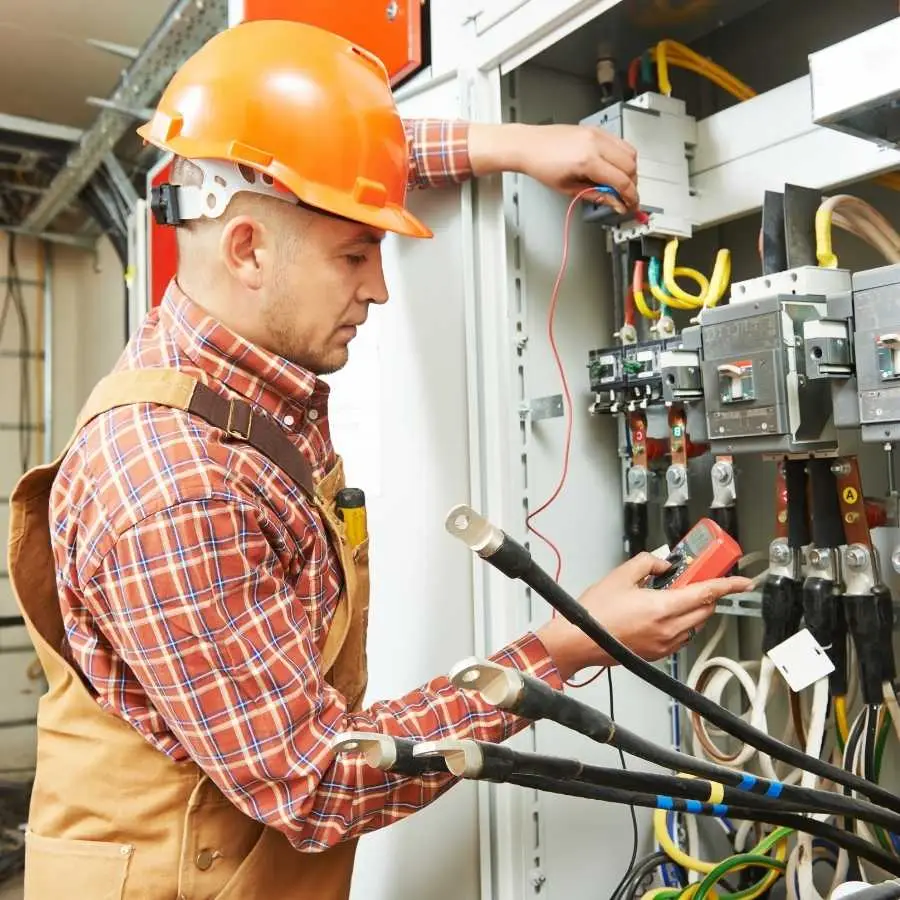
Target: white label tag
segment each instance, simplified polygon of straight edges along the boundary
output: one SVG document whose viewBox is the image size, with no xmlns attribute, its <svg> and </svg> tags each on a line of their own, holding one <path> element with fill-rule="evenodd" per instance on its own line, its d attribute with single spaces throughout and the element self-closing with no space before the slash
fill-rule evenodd
<svg viewBox="0 0 900 900">
<path fill-rule="evenodd" d="M 820 679 L 829 675 L 834 671 L 835 667 L 825 651 L 818 643 L 807 629 L 803 629 L 769 651 L 767 655 L 795 693 L 802 691 Z"/>
<path fill-rule="evenodd" d="M 663 544 L 663 545 L 650 552 L 652 555 L 664 560 L 667 558 L 670 552 L 670 549 L 667 544 Z"/>
</svg>

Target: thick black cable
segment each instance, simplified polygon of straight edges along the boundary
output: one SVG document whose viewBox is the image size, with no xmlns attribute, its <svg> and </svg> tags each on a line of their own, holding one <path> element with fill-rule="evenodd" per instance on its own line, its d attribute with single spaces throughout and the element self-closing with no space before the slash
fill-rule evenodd
<svg viewBox="0 0 900 900">
<path fill-rule="evenodd" d="M 659 773 L 622 771 L 612 768 L 585 764 L 575 759 L 554 757 L 514 750 L 508 747 L 476 742 L 481 749 L 484 777 L 504 781 L 511 775 L 524 775 L 557 778 L 567 778 L 602 787 L 613 787 L 685 801 L 716 802 L 728 807 L 739 806 L 764 812 L 773 810 L 779 813 L 807 814 L 812 813 L 840 814 L 832 808 L 834 804 L 798 803 L 779 797 L 748 793 L 733 787 L 723 787 L 720 783 Z M 896 828 L 900 819 L 884 810 L 870 816 L 886 828 Z M 713 801 L 714 784 L 722 787 L 722 799 Z"/>
<path fill-rule="evenodd" d="M 601 711 L 530 676 L 517 673 L 524 687 L 515 703 L 503 707 L 519 716 L 532 720 L 546 719 L 571 729 L 601 744 L 607 744 L 666 769 L 693 774 L 754 795 L 776 793 L 782 801 L 797 804 L 800 808 L 834 814 L 869 821 L 896 832 L 900 824 L 900 816 L 881 807 L 850 796 L 849 790 L 842 794 L 785 784 L 724 767 L 656 744 L 614 723 Z M 848 739 L 848 746 L 859 739 L 864 717 L 858 717 Z"/>
<path fill-rule="evenodd" d="M 896 812 L 900 812 L 900 798 L 864 779 L 796 749 L 749 725 L 740 718 L 672 677 L 634 653 L 613 636 L 579 603 L 533 560 L 530 554 L 522 545 L 501 532 L 503 539 L 497 550 L 482 557 L 510 577 L 520 579 L 535 591 L 566 619 L 581 630 L 623 667 L 737 738 L 774 758 L 855 790 Z"/>
<path fill-rule="evenodd" d="M 620 891 L 627 880 L 629 874 L 636 862 L 639 840 L 638 827 L 636 813 L 634 806 L 629 806 L 632 828 L 632 851 L 629 863 L 619 883 L 614 891 L 614 895 Z M 608 668 L 607 672 L 609 707 L 609 716 L 611 721 L 615 723 L 614 700 L 614 692 L 612 678 L 612 670 Z M 623 752 L 619 748 L 618 755 L 623 773 L 628 771 Z"/>
<path fill-rule="evenodd" d="M 832 460 L 824 459 L 810 459 L 806 463 L 808 469 L 812 506 L 811 525 L 811 535 L 813 544 L 819 548 L 837 548 L 845 543 L 844 525 L 836 476 L 832 470 Z"/>
<path fill-rule="evenodd" d="M 805 461 L 786 459 L 784 463 L 785 483 L 787 494 L 787 506 L 788 544 L 791 549 L 798 550 L 809 544 L 811 540 L 809 511 L 807 489 L 807 470 Z"/>
<path fill-rule="evenodd" d="M 867 842 L 858 836 L 819 820 L 799 815 L 772 813 L 738 807 L 729 807 L 729 815 L 737 819 L 784 827 L 832 842 L 838 847 L 869 861 L 892 874 L 900 875 L 900 859 Z M 526 776 L 513 776 L 507 783 L 557 794 L 614 803 L 626 804 L 655 809 L 659 808 L 656 796 L 585 784 L 577 781 Z M 711 817 L 719 817 L 713 804 L 702 804 L 693 814 Z M 681 808 L 677 800 L 674 805 L 676 811 Z"/>
</svg>

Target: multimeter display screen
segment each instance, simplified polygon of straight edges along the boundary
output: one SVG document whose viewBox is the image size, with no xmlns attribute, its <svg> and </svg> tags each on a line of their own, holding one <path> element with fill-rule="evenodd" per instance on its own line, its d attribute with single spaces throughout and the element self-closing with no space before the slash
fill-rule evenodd
<svg viewBox="0 0 900 900">
<path fill-rule="evenodd" d="M 701 554 L 705 548 L 709 545 L 711 536 L 707 528 L 699 526 L 692 529 L 685 538 L 683 544 L 683 548 L 689 556 L 695 558 Z"/>
</svg>

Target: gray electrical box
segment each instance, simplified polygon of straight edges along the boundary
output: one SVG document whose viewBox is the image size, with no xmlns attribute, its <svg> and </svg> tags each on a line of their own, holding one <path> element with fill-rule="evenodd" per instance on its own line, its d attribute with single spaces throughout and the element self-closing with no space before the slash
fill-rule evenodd
<svg viewBox="0 0 900 900">
<path fill-rule="evenodd" d="M 863 441 L 878 443 L 900 440 L 900 265 L 892 265 L 853 274 L 853 296 L 855 331 L 855 356 L 859 403 L 859 410 Z"/>
<path fill-rule="evenodd" d="M 837 451 L 837 435 L 832 416 L 831 388 L 828 382 L 809 377 L 804 339 L 805 326 L 826 317 L 825 297 L 810 298 L 780 295 L 704 310 L 701 321 L 703 387 L 711 452 L 718 454 L 763 453 L 825 453 Z"/>
<path fill-rule="evenodd" d="M 641 200 L 641 207 L 650 217 L 649 223 L 640 225 L 629 219 L 624 221 L 610 207 L 586 205 L 585 220 L 598 221 L 611 227 L 614 240 L 618 242 L 632 240 L 643 235 L 688 238 L 692 236 L 692 215 L 693 203 L 689 174 L 689 157 L 696 142 L 696 120 L 686 114 L 685 102 L 649 91 L 627 102 L 618 102 L 583 120 L 581 124 L 600 128 L 630 143 L 638 153 L 638 190 Z"/>
</svg>

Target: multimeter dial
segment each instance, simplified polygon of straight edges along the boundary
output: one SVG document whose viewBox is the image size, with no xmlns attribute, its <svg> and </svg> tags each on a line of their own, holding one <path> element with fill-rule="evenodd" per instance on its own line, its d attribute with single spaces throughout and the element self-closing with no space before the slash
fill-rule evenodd
<svg viewBox="0 0 900 900">
<path fill-rule="evenodd" d="M 652 576 L 647 586 L 652 589 L 663 589 L 668 587 L 678 576 L 681 572 L 684 566 L 684 557 L 678 552 L 673 552 L 665 559 L 671 566 L 666 572 L 658 575 Z"/>
</svg>

